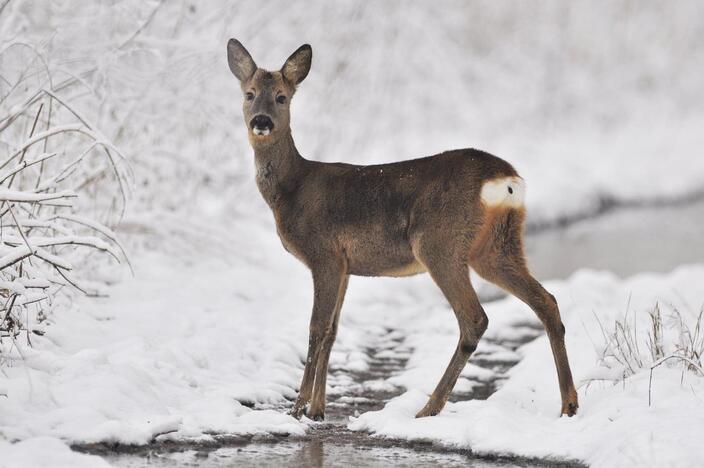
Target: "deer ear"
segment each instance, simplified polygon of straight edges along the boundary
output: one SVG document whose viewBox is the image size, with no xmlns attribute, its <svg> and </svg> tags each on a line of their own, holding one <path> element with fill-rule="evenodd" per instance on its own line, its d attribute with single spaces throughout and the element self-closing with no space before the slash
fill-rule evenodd
<svg viewBox="0 0 704 468">
<path fill-rule="evenodd" d="M 241 43 L 235 39 L 229 39 L 227 46 L 228 63 L 231 71 L 241 82 L 248 80 L 256 71 L 257 67 L 251 56 Z"/>
<path fill-rule="evenodd" d="M 310 45 L 306 44 L 300 47 L 287 59 L 282 68 L 281 71 L 284 77 L 289 81 L 296 85 L 303 81 L 309 72 L 311 66 L 312 56 L 312 49 Z"/>
</svg>

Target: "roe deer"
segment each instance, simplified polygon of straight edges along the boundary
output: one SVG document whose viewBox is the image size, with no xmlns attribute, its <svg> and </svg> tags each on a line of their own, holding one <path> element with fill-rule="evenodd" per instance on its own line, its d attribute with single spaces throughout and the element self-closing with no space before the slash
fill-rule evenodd
<svg viewBox="0 0 704 468">
<path fill-rule="evenodd" d="M 415 417 L 432 416 L 440 413 L 462 370 L 488 325 L 487 317 L 470 282 L 469 268 L 519 298 L 533 309 L 546 328 L 558 374 L 562 403 L 561 414 L 574 415 L 579 407 L 564 343 L 565 332 L 555 298 L 530 274 L 525 261 L 522 242 L 524 215 L 524 182 L 508 162 L 476 149 L 453 150 L 429 157 L 388 164 L 362 166 L 340 163 L 323 163 L 304 159 L 295 147 L 290 128 L 290 103 L 297 86 L 305 79 L 311 67 L 312 49 L 307 43 L 294 52 L 278 72 L 259 69 L 246 49 L 236 39 L 229 39 L 227 50 L 229 67 L 240 82 L 244 96 L 243 113 L 255 159 L 257 186 L 273 213 L 283 247 L 311 269 L 314 287 L 314 303 L 310 324 L 307 357 L 298 397 L 290 413 L 297 418 L 304 414 L 317 421 L 324 418 L 327 369 L 349 276 L 406 276 L 428 271 L 451 305 L 459 325 L 459 341 L 447 369 L 426 404 Z"/>
</svg>

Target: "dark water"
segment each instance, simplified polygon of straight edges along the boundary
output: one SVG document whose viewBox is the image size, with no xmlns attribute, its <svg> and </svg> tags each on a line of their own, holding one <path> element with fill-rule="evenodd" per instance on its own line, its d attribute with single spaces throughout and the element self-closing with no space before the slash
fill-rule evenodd
<svg viewBox="0 0 704 468">
<path fill-rule="evenodd" d="M 304 438 L 274 438 L 254 440 L 226 440 L 214 447 L 183 446 L 159 446 L 117 451 L 104 447 L 88 450 L 102 456 L 113 465 L 123 467 L 222 467 L 230 466 L 293 467 L 313 467 L 458 466 L 490 467 L 503 466 L 570 466 L 563 462 L 509 458 L 501 459 L 476 458 L 469 451 L 452 451 L 421 442 L 410 442 L 373 438 L 366 434 L 346 430 L 346 416 L 380 408 L 400 391 L 387 390 L 371 393 L 360 386 L 359 394 L 347 394 L 345 400 L 331 395 L 326 423 L 314 426 Z M 594 218 L 576 222 L 565 228 L 544 230 L 526 237 L 526 248 L 530 266 L 535 275 L 542 279 L 565 278 L 579 268 L 607 269 L 624 276 L 641 271 L 668 271 L 679 264 L 704 261 L 704 200 L 696 203 L 680 206 L 618 210 Z M 378 350 L 369 349 L 371 368 L 363 373 L 351 373 L 350 377 L 357 383 L 387 378 L 406 364 L 403 359 L 377 359 L 373 357 Z M 471 394 L 453 394 L 452 399 L 487 398 L 495 389 L 500 379 L 479 384 Z M 516 362 L 494 362 L 486 356 L 478 355 L 471 358 L 474 363 L 494 370 L 499 376 Z M 506 349 L 515 349 L 521 342 L 499 343 Z M 396 337 L 396 343 L 402 345 L 402 337 Z M 333 373 L 346 371 L 332 369 Z"/>
<path fill-rule="evenodd" d="M 563 229 L 546 230 L 526 237 L 526 250 L 531 269 L 539 279 L 565 278 L 577 269 L 588 268 L 609 270 L 621 276 L 627 276 L 644 271 L 666 272 L 681 264 L 704 262 L 704 200 L 684 205 L 672 206 L 633 208 L 626 210 L 615 210 L 595 218 L 577 222 Z"/>
<path fill-rule="evenodd" d="M 134 456 L 106 457 L 109 462 L 121 467 L 217 467 L 244 466 L 269 467 L 372 467 L 392 466 L 401 467 L 423 467 L 427 466 L 466 467 L 525 466 L 513 464 L 499 464 L 489 461 L 478 460 L 459 454 L 451 454 L 435 452 L 424 452 L 403 448 L 380 448 L 342 444 L 330 445 L 315 441 L 306 443 L 283 442 L 273 445 L 252 444 L 238 448 L 224 448 L 209 452 L 189 451 L 178 453 L 166 453 L 152 456 L 148 458 Z"/>
</svg>

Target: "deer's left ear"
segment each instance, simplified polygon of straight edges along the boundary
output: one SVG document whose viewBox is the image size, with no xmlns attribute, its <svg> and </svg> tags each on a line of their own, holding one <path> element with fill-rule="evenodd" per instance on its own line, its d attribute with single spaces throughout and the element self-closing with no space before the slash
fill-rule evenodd
<svg viewBox="0 0 704 468">
<path fill-rule="evenodd" d="M 303 81 L 309 72 L 312 60 L 312 49 L 310 45 L 306 44 L 298 48 L 286 61 L 281 70 L 282 74 L 287 80 L 296 85 Z"/>
</svg>

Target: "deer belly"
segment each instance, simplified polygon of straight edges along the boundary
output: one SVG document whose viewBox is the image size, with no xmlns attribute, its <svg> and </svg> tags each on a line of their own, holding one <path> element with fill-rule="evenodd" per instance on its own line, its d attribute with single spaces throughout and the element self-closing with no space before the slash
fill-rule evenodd
<svg viewBox="0 0 704 468">
<path fill-rule="evenodd" d="M 426 272 L 426 267 L 416 260 L 396 267 L 393 267 L 389 269 L 382 272 L 379 276 L 400 277 L 410 276 Z"/>
<path fill-rule="evenodd" d="M 364 276 L 392 276 L 397 277 L 414 275 L 426 271 L 423 265 L 417 262 L 408 243 L 401 239 L 383 239 L 379 238 L 371 239 L 365 236 L 355 236 L 343 242 L 345 254 L 347 258 L 349 273 L 353 275 Z"/>
<path fill-rule="evenodd" d="M 413 260 L 393 261 L 396 259 L 377 259 L 367 262 L 360 262 L 358 259 L 348 261 L 349 274 L 360 276 L 372 276 L 401 277 L 410 276 L 426 272 L 426 268 L 419 262 L 414 259 Z"/>
</svg>

